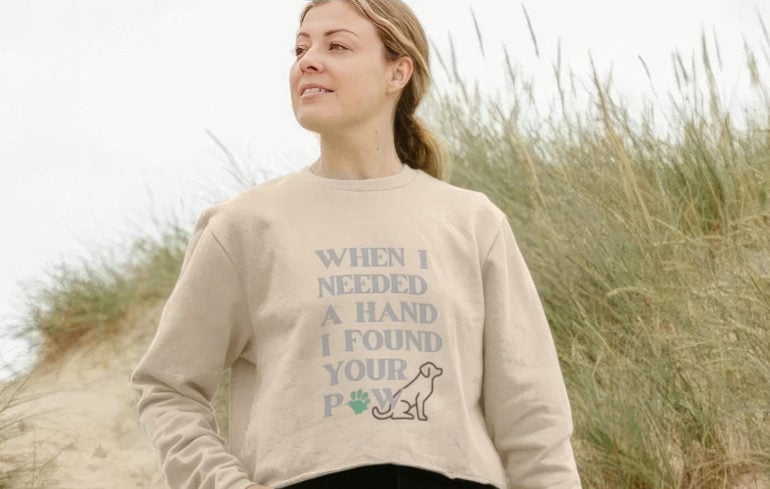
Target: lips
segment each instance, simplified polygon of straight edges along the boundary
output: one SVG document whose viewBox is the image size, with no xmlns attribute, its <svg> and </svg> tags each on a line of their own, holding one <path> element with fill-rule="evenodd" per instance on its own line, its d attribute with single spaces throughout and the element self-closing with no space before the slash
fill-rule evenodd
<svg viewBox="0 0 770 489">
<path fill-rule="evenodd" d="M 314 83 L 300 85 L 299 92 L 300 97 L 311 96 L 316 96 L 320 93 L 320 94 L 332 92 L 334 91 L 322 85 Z"/>
<path fill-rule="evenodd" d="M 317 95 L 321 94 L 330 93 L 330 91 L 318 88 L 309 88 L 304 91 L 302 95 L 303 97 Z"/>
<path fill-rule="evenodd" d="M 298 98 L 302 101 L 309 101 L 317 99 L 320 99 L 334 92 L 332 91 L 325 91 L 318 89 L 308 89 Z"/>
</svg>

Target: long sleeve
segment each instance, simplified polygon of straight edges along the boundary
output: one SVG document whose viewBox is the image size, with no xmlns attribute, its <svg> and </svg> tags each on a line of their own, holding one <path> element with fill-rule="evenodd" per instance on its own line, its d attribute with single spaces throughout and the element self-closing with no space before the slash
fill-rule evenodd
<svg viewBox="0 0 770 489">
<path fill-rule="evenodd" d="M 483 403 L 487 427 L 505 468 L 509 489 L 576 489 L 581 487 L 571 443 L 571 436 L 573 428 L 571 410 L 550 329 L 532 278 L 518 247 L 507 217 L 503 217 L 496 237 L 484 260 L 482 269 L 485 306 Z"/>
<path fill-rule="evenodd" d="M 164 306 L 155 336 L 145 354 L 129 377 L 130 385 L 139 395 L 136 410 L 141 424 L 152 445 L 160 456 L 162 472 L 170 489 L 243 489 L 252 484 L 240 460 L 230 453 L 223 438 L 219 434 L 211 402 L 223 372 L 239 357 L 250 340 L 251 324 L 241 277 L 214 232 L 215 207 L 210 207 L 200 216 L 186 249 L 180 273 L 174 288 Z"/>
</svg>

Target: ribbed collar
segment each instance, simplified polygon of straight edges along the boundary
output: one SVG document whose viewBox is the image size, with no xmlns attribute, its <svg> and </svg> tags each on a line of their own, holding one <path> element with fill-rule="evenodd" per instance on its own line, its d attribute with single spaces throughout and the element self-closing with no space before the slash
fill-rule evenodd
<svg viewBox="0 0 770 489">
<path fill-rule="evenodd" d="M 359 191 L 384 190 L 403 186 L 411 182 L 416 178 L 418 171 L 403 162 L 400 173 L 382 177 L 358 179 L 339 179 L 323 177 L 315 174 L 310 169 L 311 163 L 300 170 L 300 176 L 319 185 L 337 189 Z"/>
</svg>

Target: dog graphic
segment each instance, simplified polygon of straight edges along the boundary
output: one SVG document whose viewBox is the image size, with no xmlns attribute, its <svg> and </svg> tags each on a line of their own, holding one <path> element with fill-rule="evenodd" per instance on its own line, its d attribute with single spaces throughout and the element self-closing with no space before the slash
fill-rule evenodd
<svg viewBox="0 0 770 489">
<path fill-rule="evenodd" d="M 426 362 L 420 366 L 418 375 L 395 393 L 393 403 L 387 410 L 382 411 L 375 407 L 372 410 L 373 416 L 378 419 L 414 419 L 415 413 L 418 419 L 424 421 L 428 420 L 425 410 L 425 404 L 427 400 L 433 393 L 435 378 L 443 374 L 443 370 L 431 362 Z M 408 411 L 413 410 L 414 414 Z"/>
</svg>

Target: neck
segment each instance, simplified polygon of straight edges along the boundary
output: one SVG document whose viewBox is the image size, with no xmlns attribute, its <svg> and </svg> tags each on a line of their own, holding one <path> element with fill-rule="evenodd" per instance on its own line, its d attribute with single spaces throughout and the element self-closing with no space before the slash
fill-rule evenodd
<svg viewBox="0 0 770 489">
<path fill-rule="evenodd" d="M 311 168 L 315 174 L 329 178 L 342 179 L 362 179 L 382 177 L 391 175 L 401 172 L 402 164 L 396 152 L 392 127 L 388 126 L 390 130 L 384 130 L 382 125 L 376 128 L 363 127 L 336 134 L 322 133 L 320 147 L 321 155 Z"/>
</svg>

